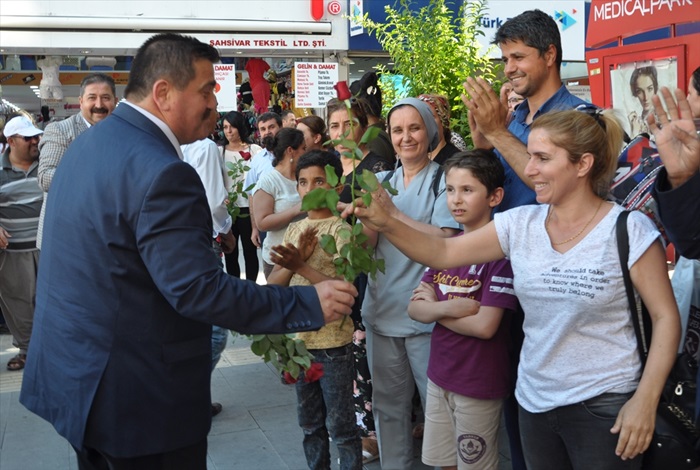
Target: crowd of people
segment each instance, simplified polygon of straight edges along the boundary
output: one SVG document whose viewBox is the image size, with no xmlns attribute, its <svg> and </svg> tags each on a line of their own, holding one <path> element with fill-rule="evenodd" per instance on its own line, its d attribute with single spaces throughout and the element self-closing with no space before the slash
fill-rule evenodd
<svg viewBox="0 0 700 470">
<path fill-rule="evenodd" d="M 294 117 L 259 109 L 255 129 L 238 110 L 222 115 L 223 140 L 208 139 L 219 118 L 212 65 L 221 59 L 214 48 L 191 37 L 167 33 L 149 38 L 135 56 L 124 98 L 118 107 L 113 79 L 103 74 L 87 74 L 80 87 L 80 113 L 39 130 L 25 114 L 9 119 L 2 130 L 7 143 L 0 171 L 0 305 L 18 353 L 6 366 L 24 373 L 20 403 L 52 424 L 74 447 L 80 469 L 205 469 L 209 426 L 222 405 L 210 402 L 210 377 L 231 330 L 242 333 L 296 333 L 325 372 L 320 378 L 302 374 L 295 385 L 304 452 L 310 469 L 330 469 L 330 445 L 337 445 L 341 470 L 356 470 L 378 457 L 384 470 L 412 467 L 414 437 L 422 437 L 422 462 L 444 469 L 497 469 L 499 423 L 505 418 L 513 469 L 639 469 L 651 439 L 657 405 L 680 343 L 682 318 L 668 274 L 662 235 L 647 215 L 633 211 L 628 220 L 630 273 L 636 292 L 649 309 L 652 322 L 650 353 L 643 368 L 639 358 L 615 238 L 616 221 L 625 208 L 609 200 L 609 191 L 626 135 L 613 110 L 603 110 L 572 95 L 561 82 L 562 45 L 556 21 L 537 9 L 506 20 L 492 41 L 502 52 L 506 82 L 498 95 L 484 78 L 466 78 L 462 100 L 468 111 L 473 149 L 451 128 L 448 98 L 432 92 L 397 100 L 382 120 L 382 95 L 375 72 L 350 85 L 354 98 L 329 100 L 323 116 Z M 690 267 L 700 258 L 700 152 L 700 68 L 690 76 L 687 93 L 658 86 L 652 71 L 640 67 L 629 85 L 645 111 L 627 118 L 636 130 L 650 132 L 664 165 L 651 190 L 667 236 Z M 354 214 L 385 269 L 376 276 L 344 281 L 336 274 L 334 257 L 322 248 L 319 237 L 330 234 L 340 251 Z M 317 187 L 339 192 L 342 219 L 327 208 L 302 211 L 302 198 Z M 366 169 L 396 190 L 396 195 L 380 187 L 367 199 L 352 200 L 351 180 Z M 232 218 L 226 206 L 235 186 L 247 188 L 237 201 L 239 216 Z M 376 126 L 378 136 L 368 143 L 361 136 Z M 348 182 L 332 188 L 328 172 Z M 246 169 L 231 177 L 226 162 Z M 416 421 L 417 407 L 424 412 L 424 424 Z M 256 283 L 261 267 L 267 283 Z"/>
</svg>

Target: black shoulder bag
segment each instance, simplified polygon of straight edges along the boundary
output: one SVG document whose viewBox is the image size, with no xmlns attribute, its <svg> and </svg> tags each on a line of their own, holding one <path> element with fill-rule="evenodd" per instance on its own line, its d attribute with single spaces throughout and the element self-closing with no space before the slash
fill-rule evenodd
<svg viewBox="0 0 700 470">
<path fill-rule="evenodd" d="M 697 362 L 684 352 L 678 358 L 666 382 L 657 410 L 655 430 L 651 444 L 644 453 L 642 469 L 648 470 L 693 469 L 700 466 L 700 458 L 697 447 L 700 443 L 700 433 L 694 423 L 694 414 Z M 628 267 L 629 249 L 629 240 L 627 226 L 628 211 L 624 211 L 618 217 L 616 227 L 618 249 L 623 276 L 638 346 L 638 350 L 643 368 L 646 362 L 651 338 L 651 319 L 644 304 L 638 305 L 636 301 Z"/>
</svg>

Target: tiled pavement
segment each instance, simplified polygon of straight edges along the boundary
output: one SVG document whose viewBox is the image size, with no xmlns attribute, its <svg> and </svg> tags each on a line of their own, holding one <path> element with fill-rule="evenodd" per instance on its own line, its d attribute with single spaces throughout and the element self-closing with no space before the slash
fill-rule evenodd
<svg viewBox="0 0 700 470">
<path fill-rule="evenodd" d="M 274 368 L 265 364 L 249 351 L 249 341 L 244 337 L 229 337 L 229 343 L 212 377 L 212 399 L 223 404 L 223 410 L 213 421 L 208 440 L 208 470 L 303 470 L 307 468 L 302 448 L 303 433 L 297 424 L 294 387 L 282 384 Z M 11 345 L 11 335 L 0 335 L 0 470 L 77 470 L 77 463 L 72 448 L 49 424 L 24 408 L 18 401 L 23 373 L 7 371 L 5 364 L 18 350 Z M 501 456 L 499 470 L 511 469 L 507 442 L 502 429 L 500 442 Z M 415 441 L 413 470 L 425 470 L 430 468 L 420 462 L 420 441 Z M 365 470 L 381 470 L 379 460 L 366 464 Z M 337 453 L 331 444 L 333 469 L 337 469 Z M 257 281 L 260 285 L 265 282 L 261 272 Z"/>
<path fill-rule="evenodd" d="M 212 398 L 223 405 L 223 412 L 214 418 L 209 438 L 208 466 L 210 470 L 240 469 L 245 470 L 302 470 L 307 468 L 301 445 L 302 433 L 296 422 L 294 387 L 282 385 L 275 370 L 250 353 L 248 340 L 244 337 L 231 338 L 212 379 Z M 17 400 L 23 373 L 6 371 L 5 363 L 18 351 L 11 344 L 11 336 L 3 334 L 0 338 L 0 470 L 77 470 L 77 464 L 71 448 L 54 430 L 49 424 L 26 410 Z M 500 470 L 510 469 L 505 441 L 501 439 L 502 456 Z M 417 440 L 413 470 L 430 468 L 421 463 L 419 455 L 420 444 Z M 380 470 L 379 461 L 366 464 L 366 470 Z M 333 468 L 337 468 L 335 453 Z"/>
</svg>

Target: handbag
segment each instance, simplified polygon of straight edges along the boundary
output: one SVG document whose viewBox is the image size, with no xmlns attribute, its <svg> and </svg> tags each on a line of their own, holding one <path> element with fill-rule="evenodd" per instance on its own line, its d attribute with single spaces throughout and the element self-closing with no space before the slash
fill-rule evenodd
<svg viewBox="0 0 700 470">
<path fill-rule="evenodd" d="M 700 466 L 700 455 L 697 450 L 700 440 L 700 433 L 694 423 L 694 409 L 697 362 L 687 354 L 679 354 L 666 382 L 657 411 L 655 429 L 650 447 L 644 452 L 642 468 L 647 470 L 692 469 Z M 643 302 L 637 303 L 628 267 L 629 245 L 627 226 L 628 210 L 619 215 L 616 225 L 616 231 L 619 256 L 635 334 L 637 338 L 638 350 L 643 368 L 646 361 L 651 335 L 651 319 Z"/>
</svg>

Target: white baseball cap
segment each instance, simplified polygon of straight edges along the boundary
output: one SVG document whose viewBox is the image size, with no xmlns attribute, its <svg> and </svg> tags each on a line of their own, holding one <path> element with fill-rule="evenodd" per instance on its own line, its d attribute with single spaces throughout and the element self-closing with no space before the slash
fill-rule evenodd
<svg viewBox="0 0 700 470">
<path fill-rule="evenodd" d="M 17 135 L 28 137 L 36 136 L 43 133 L 43 131 L 35 127 L 31 121 L 26 116 L 17 116 L 6 123 L 3 132 L 4 136 L 8 138 Z"/>
</svg>

